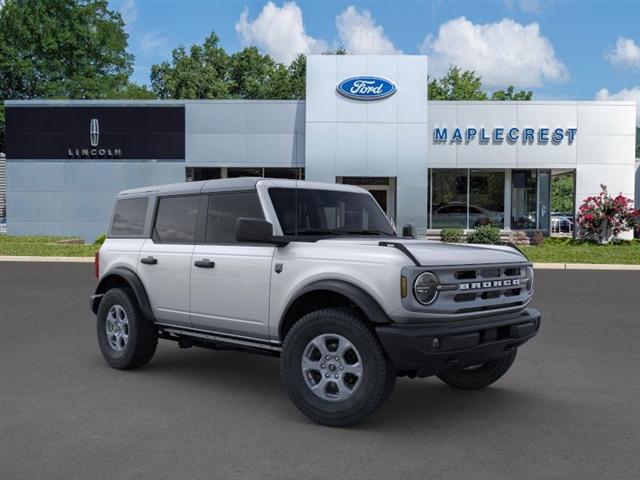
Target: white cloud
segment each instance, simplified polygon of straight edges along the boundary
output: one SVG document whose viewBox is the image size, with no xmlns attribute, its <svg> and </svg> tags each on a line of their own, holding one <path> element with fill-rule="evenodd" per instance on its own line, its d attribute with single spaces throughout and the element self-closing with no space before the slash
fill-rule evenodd
<svg viewBox="0 0 640 480">
<path fill-rule="evenodd" d="M 399 54 L 403 52 L 395 48 L 392 42 L 385 34 L 382 26 L 376 24 L 369 11 L 365 10 L 359 12 L 354 6 L 350 6 L 336 17 L 336 25 L 342 46 L 351 54 Z"/>
<path fill-rule="evenodd" d="M 155 30 L 143 33 L 140 40 L 140 49 L 144 55 L 148 55 L 152 53 L 164 45 L 165 45 L 168 39 L 158 30 Z"/>
<path fill-rule="evenodd" d="M 519 88 L 541 87 L 545 81 L 558 82 L 566 81 L 569 77 L 568 71 L 564 64 L 557 59 L 553 47 L 548 39 L 541 35 L 539 25 L 534 22 L 526 26 L 508 18 L 495 23 L 475 24 L 463 17 L 448 21 L 440 26 L 437 36 L 428 35 L 420 46 L 420 52 L 431 55 L 430 68 L 432 76 L 438 77 L 445 73 L 451 64 L 461 68 L 474 71 L 482 77 L 484 87 L 502 87 L 513 85 Z"/>
<path fill-rule="evenodd" d="M 623 89 L 615 93 L 609 92 L 607 88 L 603 88 L 596 93 L 595 99 L 601 101 L 636 101 L 636 124 L 640 127 L 640 86 L 637 86 L 630 89 Z"/>
<path fill-rule="evenodd" d="M 510 10 L 512 10 L 516 7 L 520 8 L 523 12 L 538 14 L 542 12 L 542 6 L 540 0 L 522 0 L 518 1 L 510 0 L 505 0 L 504 2 L 506 7 Z"/>
<path fill-rule="evenodd" d="M 135 0 L 124 0 L 124 1 L 119 10 L 119 11 L 125 24 L 125 32 L 130 33 L 134 24 L 138 18 L 139 14 Z"/>
<path fill-rule="evenodd" d="M 280 8 L 270 1 L 263 8 L 259 15 L 252 22 L 249 18 L 248 8 L 244 9 L 235 25 L 236 31 L 244 45 L 254 45 L 271 56 L 277 61 L 289 64 L 298 54 L 319 53 L 327 49 L 327 45 L 324 41 L 313 38 L 306 34 L 303 23 L 303 16 L 300 8 L 295 2 L 285 3 Z"/>
<path fill-rule="evenodd" d="M 605 58 L 613 65 L 633 69 L 640 69 L 640 46 L 637 45 L 633 39 L 621 37 L 618 38 L 615 46 L 610 48 L 605 54 Z"/>
</svg>

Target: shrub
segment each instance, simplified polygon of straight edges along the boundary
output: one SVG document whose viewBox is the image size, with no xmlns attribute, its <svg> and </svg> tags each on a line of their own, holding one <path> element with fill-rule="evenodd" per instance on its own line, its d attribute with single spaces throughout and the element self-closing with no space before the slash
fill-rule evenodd
<svg viewBox="0 0 640 480">
<path fill-rule="evenodd" d="M 106 239 L 106 234 L 104 234 L 99 236 L 98 236 L 94 243 L 94 245 L 102 245 Z"/>
<path fill-rule="evenodd" d="M 579 208 L 577 222 L 580 228 L 579 233 L 582 238 L 593 239 L 602 244 L 608 243 L 620 233 L 631 229 L 640 226 L 640 211 L 633 208 L 633 201 L 621 194 L 615 197 L 609 196 L 606 185 L 602 185 L 600 195 L 587 197 Z"/>
<path fill-rule="evenodd" d="M 518 230 L 519 231 L 514 231 L 510 233 L 509 237 L 509 241 L 515 245 L 526 245 L 530 244 L 530 240 L 528 236 L 524 231 Z"/>
<path fill-rule="evenodd" d="M 448 243 L 459 243 L 463 241 L 464 235 L 463 229 L 457 228 L 446 228 L 441 230 L 440 235 L 440 241 Z"/>
<path fill-rule="evenodd" d="M 467 236 L 467 243 L 486 244 L 498 244 L 500 237 L 500 229 L 489 225 L 481 226 L 470 232 Z"/>
<path fill-rule="evenodd" d="M 532 233 L 530 240 L 530 244 L 533 245 L 541 245 L 544 243 L 545 239 L 544 233 L 541 231 L 536 231 Z"/>
</svg>

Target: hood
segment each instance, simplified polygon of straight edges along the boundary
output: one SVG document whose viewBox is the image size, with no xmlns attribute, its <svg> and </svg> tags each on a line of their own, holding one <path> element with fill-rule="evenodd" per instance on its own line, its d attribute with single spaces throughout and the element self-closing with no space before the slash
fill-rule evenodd
<svg viewBox="0 0 640 480">
<path fill-rule="evenodd" d="M 318 242 L 337 242 L 356 245 L 377 246 L 380 241 L 387 241 L 404 244 L 423 266 L 472 265 L 527 262 L 526 257 L 512 247 L 495 245 L 461 244 L 452 244 L 435 241 L 380 237 L 373 239 L 353 239 L 338 239 L 322 240 Z"/>
</svg>

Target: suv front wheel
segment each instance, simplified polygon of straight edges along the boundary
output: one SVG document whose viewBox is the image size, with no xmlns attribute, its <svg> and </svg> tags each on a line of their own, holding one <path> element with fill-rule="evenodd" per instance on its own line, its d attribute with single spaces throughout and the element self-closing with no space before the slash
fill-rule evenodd
<svg viewBox="0 0 640 480">
<path fill-rule="evenodd" d="M 131 290 L 120 288 L 115 288 L 107 291 L 100 303 L 97 316 L 97 333 L 99 345 L 103 356 L 110 366 L 117 369 L 130 369 L 140 367 L 149 362 L 155 353 L 158 341 L 158 331 L 154 324 L 144 317 Z"/>
<path fill-rule="evenodd" d="M 295 324 L 285 338 L 281 360 L 281 374 L 284 386 L 291 400 L 301 412 L 311 419 L 321 424 L 337 427 L 346 427 L 360 422 L 378 408 L 390 394 L 395 383 L 396 372 L 370 327 L 349 309 L 339 308 L 330 308 L 309 313 Z"/>
<path fill-rule="evenodd" d="M 502 377 L 510 368 L 514 362 L 516 357 L 517 349 L 493 360 L 485 363 L 448 371 L 440 374 L 438 374 L 438 378 L 452 387 L 464 390 L 475 390 L 483 388 L 493 383 Z"/>
</svg>

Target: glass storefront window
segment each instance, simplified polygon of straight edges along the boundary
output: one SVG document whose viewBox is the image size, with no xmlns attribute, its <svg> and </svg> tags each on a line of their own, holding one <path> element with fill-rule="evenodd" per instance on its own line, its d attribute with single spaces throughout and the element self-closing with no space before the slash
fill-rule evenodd
<svg viewBox="0 0 640 480">
<path fill-rule="evenodd" d="M 431 228 L 437 229 L 453 227 L 463 228 L 467 228 L 467 204 L 468 170 L 439 170 L 433 169 L 431 173 Z"/>
<path fill-rule="evenodd" d="M 469 181 L 469 228 L 476 228 L 483 225 L 491 225 L 495 227 L 504 228 L 504 211 L 505 175 L 504 171 L 471 170 Z"/>
<path fill-rule="evenodd" d="M 512 173 L 511 225 L 511 229 L 516 230 L 531 230 L 536 229 L 537 225 L 537 170 L 514 170 Z"/>
<path fill-rule="evenodd" d="M 550 228 L 550 171 L 546 170 L 539 170 L 538 175 L 538 229 L 548 231 Z"/>
</svg>

